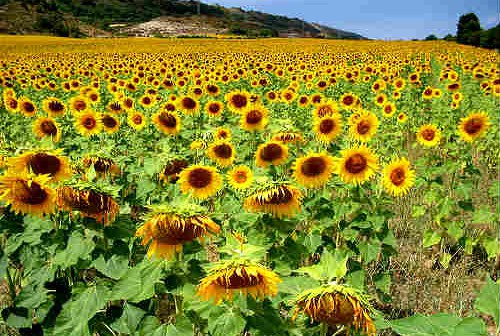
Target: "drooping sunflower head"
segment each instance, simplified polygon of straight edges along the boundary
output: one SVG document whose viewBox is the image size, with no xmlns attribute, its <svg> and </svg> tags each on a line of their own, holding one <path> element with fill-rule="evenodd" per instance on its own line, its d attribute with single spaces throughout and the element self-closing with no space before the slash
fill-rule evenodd
<svg viewBox="0 0 500 336">
<path fill-rule="evenodd" d="M 110 102 L 107 104 L 107 110 L 111 113 L 115 114 L 119 114 L 123 112 L 124 111 L 124 107 L 121 101 L 119 100 L 115 100 Z"/>
<path fill-rule="evenodd" d="M 251 132 L 256 131 L 260 131 L 264 129 L 267 125 L 269 121 L 268 116 L 268 110 L 261 105 L 257 104 L 252 104 L 247 108 L 241 111 L 241 115 L 240 124 L 241 128 Z"/>
<path fill-rule="evenodd" d="M 33 151 L 27 152 L 19 156 L 11 158 L 8 161 L 9 170 L 18 174 L 27 174 L 31 173 L 35 175 L 46 175 L 53 181 L 59 181 L 67 179 L 72 175 L 70 164 L 68 158 L 60 155 L 61 151 L 46 151 L 40 150 L 38 151 Z"/>
<path fill-rule="evenodd" d="M 151 241 L 148 250 L 148 255 L 150 258 L 154 256 L 158 258 L 172 259 L 176 252 L 180 252 L 184 243 L 203 238 L 211 233 L 220 233 L 220 227 L 212 220 L 207 216 L 203 208 L 192 204 L 177 204 L 175 205 L 167 205 L 153 206 L 152 211 L 147 217 L 145 223 L 136 231 L 136 236 L 142 236 L 142 245 L 146 245 Z"/>
<path fill-rule="evenodd" d="M 57 205 L 61 208 L 68 211 L 79 211 L 84 217 L 93 218 L 98 222 L 107 225 L 113 222 L 119 211 L 119 204 L 108 194 L 89 187 L 64 186 L 57 189 Z"/>
<path fill-rule="evenodd" d="M 133 111 L 128 114 L 127 121 L 128 125 L 130 125 L 134 130 L 138 131 L 142 129 L 146 126 L 147 122 L 146 118 L 143 113 L 137 111 Z"/>
<path fill-rule="evenodd" d="M 50 117 L 59 117 L 64 115 L 66 110 L 66 106 L 65 105 L 60 99 L 54 97 L 50 97 L 46 99 L 45 99 L 42 104 L 44 112 L 46 112 L 49 116 Z"/>
<path fill-rule="evenodd" d="M 293 319 L 301 312 L 307 315 L 314 321 L 326 323 L 330 326 L 344 325 L 347 329 L 348 334 L 352 329 L 368 336 L 375 336 L 376 330 L 371 315 L 375 314 L 370 302 L 370 298 L 365 294 L 356 289 L 341 285 L 335 284 L 329 284 L 323 286 L 302 292 L 296 297 L 295 302 L 296 307 Z"/>
<path fill-rule="evenodd" d="M 259 167 L 267 167 L 271 165 L 278 166 L 284 163 L 288 158 L 289 150 L 288 152 L 288 147 L 280 142 L 274 141 L 270 141 L 259 146 L 256 152 L 256 165 Z"/>
<path fill-rule="evenodd" d="M 160 174 L 160 180 L 169 183 L 175 183 L 178 181 L 180 172 L 181 172 L 186 168 L 189 166 L 189 162 L 187 160 L 180 158 L 177 158 L 170 160 L 166 165 L 162 172 Z"/>
<path fill-rule="evenodd" d="M 279 218 L 286 217 L 293 217 L 300 211 L 301 207 L 302 193 L 298 188 L 286 183 L 272 183 L 258 188 L 244 201 L 244 208 L 248 211 L 260 213 L 267 213 Z"/>
<path fill-rule="evenodd" d="M 491 124 L 489 118 L 487 114 L 483 112 L 478 112 L 476 113 L 472 112 L 468 116 L 461 119 L 458 128 L 458 132 L 461 138 L 462 139 L 467 142 L 472 142 L 484 135 Z"/>
<path fill-rule="evenodd" d="M 0 177 L 0 200 L 3 200 L 6 204 L 11 206 L 12 211 L 16 213 L 29 214 L 40 216 L 54 213 L 56 209 L 55 199 L 56 195 L 55 190 L 48 186 L 51 177 L 47 175 L 32 175 L 20 174 L 17 172 L 8 172 Z"/>
<path fill-rule="evenodd" d="M 160 110 L 152 116 L 152 120 L 153 122 L 159 130 L 166 134 L 175 135 L 179 133 L 181 126 L 181 120 L 177 113 L 173 112 L 169 112 Z"/>
<path fill-rule="evenodd" d="M 253 181 L 253 174 L 251 169 L 246 166 L 242 165 L 234 168 L 228 172 L 228 180 L 231 187 L 237 190 L 241 190 L 249 188 Z"/>
<path fill-rule="evenodd" d="M 40 139 L 46 137 L 52 138 L 53 142 L 59 142 L 61 134 L 59 130 L 59 126 L 57 122 L 53 118 L 47 117 L 40 117 L 35 120 L 33 124 L 33 133 Z"/>
<path fill-rule="evenodd" d="M 207 152 L 208 157 L 213 161 L 220 167 L 227 167 L 231 165 L 235 159 L 235 150 L 233 145 L 227 141 L 223 140 L 219 141 L 213 143 L 208 147 Z"/>
<path fill-rule="evenodd" d="M 317 104 L 313 112 L 313 116 L 316 118 L 322 118 L 326 116 L 331 116 L 334 114 L 339 112 L 338 106 L 336 102 L 332 100 L 328 100 Z"/>
<path fill-rule="evenodd" d="M 302 143 L 303 141 L 303 137 L 300 133 L 296 132 L 287 131 L 283 132 L 280 132 L 273 135 L 272 140 L 281 142 L 285 144 L 294 143 Z"/>
<path fill-rule="evenodd" d="M 378 157 L 367 147 L 363 145 L 362 146 L 341 150 L 341 157 L 337 159 L 336 165 L 337 173 L 342 180 L 346 183 L 357 185 L 361 184 L 369 180 L 376 172 L 378 168 Z"/>
<path fill-rule="evenodd" d="M 103 126 L 101 120 L 95 112 L 91 111 L 88 111 L 75 114 L 75 119 L 74 124 L 77 131 L 82 135 L 86 137 L 90 137 L 90 136 L 99 134 L 101 131 Z"/>
<path fill-rule="evenodd" d="M 248 92 L 242 91 L 234 91 L 227 93 L 225 96 L 226 101 L 231 112 L 239 114 L 250 104 L 250 95 Z"/>
<path fill-rule="evenodd" d="M 415 171 L 410 168 L 410 162 L 405 158 L 392 161 L 391 163 L 384 167 L 383 174 L 383 184 L 388 193 L 394 196 L 402 196 L 408 193 L 411 188 L 415 182 Z"/>
<path fill-rule="evenodd" d="M 198 295 L 205 300 L 213 300 L 218 304 L 225 300 L 232 301 L 235 295 L 240 295 L 251 296 L 255 299 L 263 300 L 266 296 L 275 296 L 278 290 L 276 285 L 281 281 L 276 273 L 259 264 L 246 260 L 237 260 L 233 261 L 224 261 L 217 264 L 209 270 L 207 276 L 201 280 L 198 289 Z"/>
<path fill-rule="evenodd" d="M 340 133 L 342 130 L 342 122 L 340 114 L 335 114 L 331 116 L 327 116 L 315 120 L 314 123 L 313 129 L 317 139 L 322 143 L 327 144 L 331 143 Z"/>
<path fill-rule="evenodd" d="M 97 175 L 97 176 L 101 177 L 109 175 L 114 176 L 120 173 L 120 169 L 111 158 L 106 157 L 102 156 L 96 156 L 90 155 L 92 156 L 87 156 L 82 159 L 82 163 L 85 168 L 93 167 Z"/>
<path fill-rule="evenodd" d="M 427 125 L 422 125 L 418 130 L 416 136 L 417 134 L 417 140 L 420 144 L 425 146 L 428 147 L 432 147 L 438 145 L 441 139 L 441 132 L 435 125 L 429 124 L 425 124 Z"/>
<path fill-rule="evenodd" d="M 350 116 L 349 121 L 349 133 L 350 137 L 356 140 L 363 142 L 367 142 L 373 137 L 377 130 L 379 123 L 377 116 L 371 112 L 366 110 L 362 110 L 354 113 Z"/>
<path fill-rule="evenodd" d="M 335 169 L 333 157 L 324 153 L 309 153 L 308 155 L 297 159 L 294 164 L 294 171 L 293 175 L 298 184 L 308 188 L 316 188 L 325 185 L 329 180 Z"/>
<path fill-rule="evenodd" d="M 181 171 L 180 173 L 178 183 L 182 192 L 186 194 L 191 194 L 194 198 L 201 199 L 205 199 L 214 195 L 222 188 L 222 178 L 214 167 L 199 165 L 193 165 Z"/>
</svg>

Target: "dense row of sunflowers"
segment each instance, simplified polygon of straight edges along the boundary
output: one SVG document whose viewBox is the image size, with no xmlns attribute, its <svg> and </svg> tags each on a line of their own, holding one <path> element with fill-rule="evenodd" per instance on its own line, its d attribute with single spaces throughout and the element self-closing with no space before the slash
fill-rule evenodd
<svg viewBox="0 0 500 336">
<path fill-rule="evenodd" d="M 197 240 L 212 240 L 222 233 L 233 236 L 241 243 L 241 252 L 213 265 L 198 283 L 199 297 L 219 303 L 232 301 L 236 295 L 248 295 L 261 300 L 277 294 L 281 276 L 256 258 L 244 258 L 245 236 L 231 232 L 211 216 L 215 208 L 224 213 L 223 200 L 232 196 L 245 211 L 284 221 L 302 221 L 304 202 L 326 192 L 334 203 L 335 188 L 358 192 L 363 189 L 376 198 L 406 197 L 413 189 L 423 167 L 413 167 L 417 152 L 424 156 L 448 143 L 464 148 L 496 140 L 497 126 L 492 123 L 495 103 L 500 95 L 500 72 L 497 66 L 498 55 L 477 49 L 446 44 L 395 43 L 384 46 L 370 42 L 344 45 L 340 43 L 308 41 L 294 43 L 284 52 L 278 52 L 282 42 L 231 42 L 232 51 L 226 51 L 227 42 L 181 46 L 179 42 L 157 42 L 152 46 L 137 42 L 137 52 L 98 54 L 99 48 L 128 48 L 121 41 L 111 41 L 108 47 L 83 43 L 90 53 L 30 53 L 32 42 L 20 42 L 17 51 L 11 41 L 6 38 L 6 54 L 0 58 L 0 78 L 4 174 L 0 178 L 0 198 L 11 212 L 52 218 L 68 212 L 75 221 L 85 217 L 111 227 L 125 204 L 144 210 L 136 233 L 150 258 L 172 260 L 182 255 L 183 246 Z M 328 282 L 319 287 L 297 294 L 295 316 L 301 311 L 315 321 L 333 327 L 341 325 L 363 334 L 375 335 L 374 312 L 368 295 L 345 284 Z M 118 194 L 111 186 L 132 181 L 121 156 L 134 156 L 140 166 L 155 153 L 163 160 L 156 176 L 160 198 L 129 202 L 130 188 L 123 187 Z M 106 153 L 102 148 L 126 143 L 121 153 L 115 148 Z M 172 43 L 172 53 L 162 50 Z M 67 52 L 66 46 L 60 45 L 60 51 Z"/>
</svg>

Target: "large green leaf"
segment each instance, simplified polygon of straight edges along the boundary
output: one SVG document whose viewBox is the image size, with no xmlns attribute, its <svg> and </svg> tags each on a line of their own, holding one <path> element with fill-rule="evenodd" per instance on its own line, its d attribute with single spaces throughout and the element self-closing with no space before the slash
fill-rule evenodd
<svg viewBox="0 0 500 336">
<path fill-rule="evenodd" d="M 417 313 L 416 315 L 406 318 L 389 322 L 388 325 L 401 336 L 488 336 L 485 323 L 481 319 L 474 317 L 470 317 L 462 319 L 456 315 L 448 314 L 438 314 L 430 316 L 425 316 Z"/>
<path fill-rule="evenodd" d="M 131 334 L 135 332 L 141 320 L 146 313 L 145 311 L 127 303 L 124 306 L 123 312 L 120 318 L 111 324 L 112 328 L 117 331 L 124 334 Z"/>
<path fill-rule="evenodd" d="M 93 236 L 84 236 L 79 232 L 75 232 L 69 237 L 66 249 L 56 254 L 54 258 L 54 264 L 65 268 L 75 265 L 79 259 L 88 260 L 92 251 L 94 250 L 95 244 L 93 240 Z"/>
<path fill-rule="evenodd" d="M 475 309 L 482 313 L 492 316 L 496 324 L 497 328 L 500 328 L 500 284 L 496 283 L 489 278 L 476 299 L 475 304 Z"/>
<path fill-rule="evenodd" d="M 335 279 L 339 280 L 344 277 L 347 272 L 347 264 L 348 256 L 343 252 L 339 250 L 335 250 L 333 254 L 326 249 L 321 256 L 320 262 L 318 264 L 297 269 L 296 272 L 303 273 L 307 274 L 314 279 L 321 281 L 329 281 L 335 278 Z"/>
<path fill-rule="evenodd" d="M 209 320 L 208 324 L 210 333 L 214 336 L 236 336 L 240 335 L 244 328 L 246 324 L 246 320 L 239 314 L 231 310 L 221 315 L 214 320 Z"/>
<path fill-rule="evenodd" d="M 101 256 L 93 262 L 92 266 L 96 268 L 100 272 L 106 276 L 113 279 L 118 280 L 127 272 L 128 268 L 128 264 L 129 262 L 127 258 L 123 256 L 114 255 L 109 259 L 106 262 L 101 254 Z"/>
</svg>

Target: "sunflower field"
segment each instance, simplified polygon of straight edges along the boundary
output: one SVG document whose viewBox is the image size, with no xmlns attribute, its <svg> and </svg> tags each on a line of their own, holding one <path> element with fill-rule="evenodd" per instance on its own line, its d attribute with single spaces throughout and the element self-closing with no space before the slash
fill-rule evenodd
<svg viewBox="0 0 500 336">
<path fill-rule="evenodd" d="M 446 42 L 403 42 L 264 39 L 248 40 L 200 39 L 73 39 L 0 36 L 0 309 L 0 335 L 109 336 L 239 336 L 360 335 L 479 336 L 498 335 L 500 328 L 499 158 L 500 58 L 498 52 Z"/>
</svg>

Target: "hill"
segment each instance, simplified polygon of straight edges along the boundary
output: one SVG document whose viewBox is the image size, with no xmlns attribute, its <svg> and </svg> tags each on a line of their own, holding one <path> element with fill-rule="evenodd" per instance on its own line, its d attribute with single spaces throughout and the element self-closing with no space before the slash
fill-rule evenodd
<svg viewBox="0 0 500 336">
<path fill-rule="evenodd" d="M 129 35 L 147 36 L 160 35 L 164 36 L 222 34 L 269 37 L 273 36 L 292 37 L 315 37 L 353 39 L 365 39 L 362 35 L 303 21 L 299 19 L 253 11 L 246 11 L 239 8 L 228 8 L 217 5 L 211 5 L 195 1 L 169 0 L 28 0 L 21 1 L 0 0 L 0 33 L 19 34 L 47 33 L 59 36 L 96 36 Z"/>
</svg>

